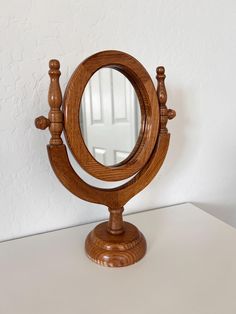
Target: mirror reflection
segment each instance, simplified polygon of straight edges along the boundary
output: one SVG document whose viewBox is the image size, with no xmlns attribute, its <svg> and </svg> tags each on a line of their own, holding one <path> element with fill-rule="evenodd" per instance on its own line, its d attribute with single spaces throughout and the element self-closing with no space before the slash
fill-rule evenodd
<svg viewBox="0 0 236 314">
<path fill-rule="evenodd" d="M 99 162 L 107 166 L 114 165 L 126 159 L 132 151 L 137 141 L 139 135 L 141 124 L 141 115 L 139 103 L 135 90 L 129 80 L 122 74 L 114 69 L 106 68 L 102 68 L 95 73 L 88 82 L 83 95 L 80 110 L 80 126 L 84 141 L 93 157 Z"/>
</svg>

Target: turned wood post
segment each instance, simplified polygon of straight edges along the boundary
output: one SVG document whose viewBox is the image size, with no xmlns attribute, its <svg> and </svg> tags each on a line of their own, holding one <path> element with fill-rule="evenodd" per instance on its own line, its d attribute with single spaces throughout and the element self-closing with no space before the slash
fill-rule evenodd
<svg viewBox="0 0 236 314">
<path fill-rule="evenodd" d="M 62 95 L 59 82 L 59 78 L 61 74 L 60 70 L 60 64 L 58 60 L 49 60 L 49 68 L 50 83 L 48 95 L 48 101 L 50 108 L 49 115 L 48 113 L 48 118 L 41 116 L 35 119 L 35 123 L 36 127 L 43 130 L 49 127 L 50 132 L 51 134 L 50 145 L 60 145 L 64 143 L 61 138 L 61 134 L 63 130 L 63 112 L 61 111 L 62 99 Z"/>
<path fill-rule="evenodd" d="M 62 95 L 59 83 L 59 78 L 61 74 L 60 70 L 60 64 L 58 60 L 50 60 L 49 65 L 50 69 L 48 73 L 49 73 L 50 79 L 50 83 L 48 95 L 48 100 L 50 107 L 48 118 L 50 120 L 50 124 L 49 128 L 51 135 L 50 144 L 53 145 L 58 145 L 63 144 L 63 142 L 61 138 L 61 134 L 63 130 L 63 114 L 61 110 L 62 100 Z"/>
<path fill-rule="evenodd" d="M 107 227 L 107 231 L 112 234 L 115 235 L 116 235 L 120 234 L 124 232 L 124 226 L 122 212 L 123 214 L 124 208 L 122 207 L 120 208 L 115 209 L 113 208 L 109 208 L 110 215 Z"/>
<path fill-rule="evenodd" d="M 156 70 L 156 76 L 158 83 L 157 90 L 157 94 L 160 107 L 160 132 L 161 134 L 166 133 L 168 133 L 168 130 L 166 126 L 168 121 L 168 119 L 172 119 L 176 116 L 176 112 L 172 109 L 168 109 L 166 105 L 167 99 L 167 94 L 165 85 L 165 81 L 164 83 L 166 77 L 165 73 L 165 69 L 163 66 L 159 66 Z"/>
</svg>

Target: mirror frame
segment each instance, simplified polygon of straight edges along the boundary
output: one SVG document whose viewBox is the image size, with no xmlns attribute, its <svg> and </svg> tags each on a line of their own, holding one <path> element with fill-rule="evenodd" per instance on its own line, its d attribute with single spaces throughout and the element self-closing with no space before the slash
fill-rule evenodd
<svg viewBox="0 0 236 314">
<path fill-rule="evenodd" d="M 97 53 L 86 59 L 77 67 L 68 83 L 65 93 L 63 104 L 64 118 L 64 134 L 71 151 L 73 155 L 82 168 L 91 175 L 101 180 L 110 181 L 117 181 L 129 178 L 142 169 L 150 157 L 158 136 L 159 124 L 159 107 L 158 100 L 155 88 L 151 78 L 146 70 L 139 61 L 126 53 L 118 51 L 111 50 Z M 138 139 L 134 148 L 128 157 L 120 163 L 112 166 L 106 166 L 98 162 L 89 151 L 84 141 L 82 133 L 79 125 L 81 101 L 84 90 L 88 82 L 95 72 L 104 67 L 111 68 L 120 72 L 127 77 L 133 86 L 138 97 L 141 111 L 141 126 Z"/>
<path fill-rule="evenodd" d="M 133 86 L 129 80 L 124 76 L 126 80 L 128 80 L 129 83 L 133 89 L 135 96 L 135 101 L 134 106 L 136 107 L 137 105 L 137 114 L 139 115 L 138 122 L 137 129 L 138 131 L 135 139 L 135 143 L 131 148 L 128 153 L 128 154 L 130 154 L 120 161 L 116 163 L 106 164 L 101 162 L 97 160 L 90 149 L 88 149 L 90 153 L 96 161 L 107 167 L 117 167 L 122 165 L 126 163 L 133 155 L 136 151 L 140 144 L 143 133 L 143 130 L 145 125 L 145 121 L 143 121 L 141 113 L 141 109 L 139 99 Z M 79 119 L 84 118 L 83 113 L 83 109 L 85 109 L 86 104 L 82 101 L 81 100 L 80 113 Z M 94 75 L 98 72 L 103 69 L 107 69 L 116 71 L 120 74 L 118 75 L 124 75 L 115 69 L 115 70 L 109 67 L 105 67 L 101 68 L 92 75 Z M 81 127 L 81 120 L 79 120 L 81 133 L 85 144 L 87 147 L 86 138 Z M 88 86 L 88 85 L 93 78 L 93 76 L 92 76 L 86 86 L 84 92 L 85 94 L 85 91 Z M 129 136 L 129 134 L 126 135 Z"/>
</svg>

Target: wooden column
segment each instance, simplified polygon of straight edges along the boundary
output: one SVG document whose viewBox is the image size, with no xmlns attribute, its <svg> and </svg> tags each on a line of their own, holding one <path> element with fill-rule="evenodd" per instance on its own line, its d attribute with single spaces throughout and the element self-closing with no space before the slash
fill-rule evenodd
<svg viewBox="0 0 236 314">
<path fill-rule="evenodd" d="M 173 119 L 176 115 L 176 114 L 175 110 L 169 109 L 168 109 L 166 105 L 167 99 L 167 94 L 165 84 L 165 80 L 166 76 L 165 73 L 165 69 L 163 66 L 159 66 L 156 70 L 156 76 L 158 83 L 157 90 L 157 94 L 160 107 L 160 132 L 161 134 L 166 133 L 168 133 L 168 130 L 166 126 L 168 121 L 168 119 Z"/>
<path fill-rule="evenodd" d="M 63 144 L 63 142 L 61 138 L 61 134 L 63 130 L 63 114 L 61 110 L 62 100 L 62 95 L 59 83 L 59 78 L 61 74 L 60 70 L 60 64 L 58 60 L 50 60 L 49 65 L 50 69 L 48 73 L 49 73 L 50 79 L 50 83 L 48 96 L 48 100 L 50 107 L 48 118 L 50 121 L 50 125 L 49 127 L 51 135 L 50 144 L 53 145 L 58 145 Z"/>
<path fill-rule="evenodd" d="M 118 234 L 122 234 L 124 231 L 124 227 L 123 218 L 122 214 L 124 210 L 123 206 L 122 208 L 117 209 L 109 208 L 110 215 L 108 223 L 108 227 L 107 228 L 108 232 L 115 235 Z"/>
<path fill-rule="evenodd" d="M 50 132 L 51 134 L 50 145 L 60 145 L 64 143 L 61 138 L 61 134 L 63 130 L 63 112 L 61 111 L 62 99 L 62 95 L 59 83 L 59 78 L 61 74 L 60 70 L 60 64 L 58 60 L 50 60 L 49 65 L 50 86 L 49 85 L 48 99 L 50 110 L 47 118 L 43 116 L 41 116 L 35 119 L 35 123 L 36 127 L 43 130 L 49 127 Z"/>
</svg>

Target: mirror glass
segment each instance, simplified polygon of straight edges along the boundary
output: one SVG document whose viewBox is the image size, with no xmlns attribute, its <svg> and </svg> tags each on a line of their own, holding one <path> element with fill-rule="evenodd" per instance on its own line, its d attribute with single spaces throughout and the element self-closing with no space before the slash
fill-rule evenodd
<svg viewBox="0 0 236 314">
<path fill-rule="evenodd" d="M 109 166 L 119 163 L 128 157 L 134 148 L 138 138 L 141 126 L 141 113 L 138 99 L 135 90 L 129 80 L 122 74 L 116 70 L 108 68 L 102 68 L 95 73 L 88 82 L 83 94 L 80 112 L 80 126 L 85 144 L 90 152 L 96 160 L 104 165 Z"/>
</svg>

